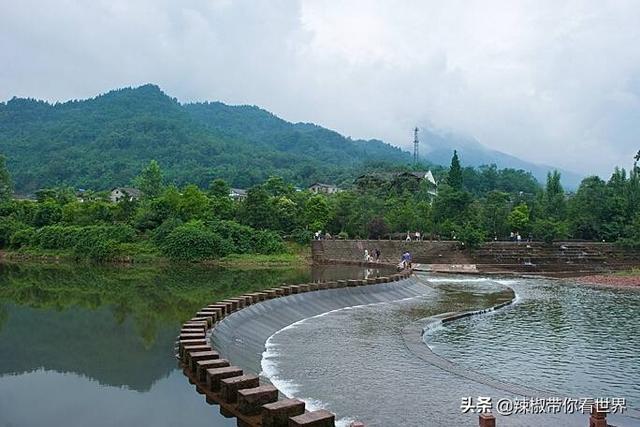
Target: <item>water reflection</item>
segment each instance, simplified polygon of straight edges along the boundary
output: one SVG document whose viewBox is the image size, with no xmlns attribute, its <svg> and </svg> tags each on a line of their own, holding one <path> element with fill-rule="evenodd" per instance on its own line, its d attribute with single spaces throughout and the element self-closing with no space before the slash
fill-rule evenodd
<svg viewBox="0 0 640 427">
<path fill-rule="evenodd" d="M 96 425 L 101 426 L 144 425 L 236 425 L 216 414 L 217 409 L 206 405 L 178 370 L 172 354 L 175 337 L 181 323 L 207 302 L 286 283 L 300 283 L 323 279 L 323 272 L 312 272 L 310 268 L 292 269 L 231 270 L 191 266 L 117 268 L 59 265 L 26 265 L 0 264 L 0 425 L 22 426 L 39 425 Z M 362 275 L 362 270 L 350 268 L 338 271 L 344 278 Z"/>
</svg>

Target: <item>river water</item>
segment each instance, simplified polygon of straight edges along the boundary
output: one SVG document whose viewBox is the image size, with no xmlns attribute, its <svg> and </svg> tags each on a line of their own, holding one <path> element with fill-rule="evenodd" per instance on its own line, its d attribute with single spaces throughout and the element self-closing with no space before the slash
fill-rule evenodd
<svg viewBox="0 0 640 427">
<path fill-rule="evenodd" d="M 302 283 L 325 278 L 356 278 L 376 274 L 375 270 L 348 268 L 235 270 L 202 268 L 196 266 L 176 267 L 99 268 L 86 266 L 37 266 L 0 264 L 0 426 L 141 426 L 235 426 L 235 422 L 219 415 L 217 407 L 208 405 L 178 369 L 173 350 L 175 339 L 181 324 L 206 303 L 231 296 L 288 283 Z"/>
<path fill-rule="evenodd" d="M 310 406 L 323 407 L 337 413 L 342 426 L 357 418 L 369 426 L 477 426 L 477 415 L 461 412 L 462 397 L 518 398 L 532 387 L 539 397 L 625 397 L 629 407 L 637 409 L 640 401 L 640 347 L 638 339 L 640 292 L 578 287 L 567 282 L 538 279 L 501 279 L 425 276 L 421 279 L 431 287 L 423 296 L 406 301 L 349 308 L 303 320 L 270 336 L 263 358 L 263 365 L 273 381 L 288 395 L 304 399 Z M 498 416 L 498 426 L 520 426 L 539 425 L 580 426 L 589 425 L 586 414 Z M 515 289 L 516 303 L 500 310 L 431 328 L 421 339 L 420 331 L 428 322 L 427 318 L 441 313 L 483 309 L 512 299 L 514 294 Z M 610 416 L 617 426 L 640 425 L 640 418 Z M 439 355 L 455 363 L 439 360 Z M 423 338 L 436 354 L 431 353 Z"/>
<path fill-rule="evenodd" d="M 426 285 L 424 295 L 408 300 L 348 308 L 300 321 L 268 338 L 262 364 L 269 367 L 269 377 L 283 392 L 306 400 L 309 408 L 324 407 L 336 412 L 342 426 L 357 418 L 372 426 L 476 426 L 477 416 L 460 412 L 462 396 L 514 397 L 523 385 L 552 395 L 584 397 L 626 397 L 629 407 L 637 409 L 640 398 L 639 324 L 640 292 L 580 287 L 567 282 L 538 279 L 502 279 L 419 276 Z M 138 426 L 234 426 L 236 422 L 220 416 L 216 406 L 209 406 L 182 374 L 173 356 L 173 344 L 181 323 L 206 302 L 285 283 L 301 283 L 313 280 L 366 277 L 379 272 L 354 268 L 231 270 L 194 267 L 101 268 L 70 266 L 21 266 L 0 264 L 0 426 Z M 555 425 L 587 426 L 586 416 L 543 416 L 501 416 L 497 426 Z M 429 317 L 448 312 L 482 309 L 512 300 L 517 294 L 516 303 L 503 309 L 429 329 L 422 338 L 419 333 Z M 610 418 L 619 426 L 639 425 L 638 418 Z M 437 365 L 438 355 L 454 363 Z"/>
</svg>

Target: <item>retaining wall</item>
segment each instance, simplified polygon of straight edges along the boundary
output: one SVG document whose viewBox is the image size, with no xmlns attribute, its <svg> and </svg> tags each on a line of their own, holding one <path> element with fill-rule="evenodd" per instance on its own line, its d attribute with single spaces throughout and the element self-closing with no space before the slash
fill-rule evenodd
<svg viewBox="0 0 640 427">
<path fill-rule="evenodd" d="M 208 403 L 220 405 L 220 411 L 224 416 L 237 418 L 238 425 L 247 427 L 306 426 L 322 427 L 335 425 L 335 415 L 325 410 L 306 412 L 304 402 L 294 399 L 286 399 L 273 385 L 261 383 L 257 375 L 259 369 L 256 363 L 264 347 L 264 343 L 269 336 L 286 325 L 310 316 L 342 307 L 386 301 L 417 295 L 419 285 L 411 277 L 411 270 L 405 270 L 399 273 L 384 277 L 283 286 L 220 301 L 205 306 L 183 325 L 176 344 L 177 356 L 185 374 L 198 392 L 204 395 Z M 306 298 L 302 294 L 317 290 L 315 299 Z M 251 372 L 245 372 L 244 366 L 255 367 Z"/>
<path fill-rule="evenodd" d="M 617 270 L 640 266 L 640 251 L 623 248 L 615 244 L 595 242 L 557 242 L 551 245 L 540 242 L 489 242 L 475 249 L 464 248 L 458 241 L 427 241 L 371 240 L 322 240 L 312 242 L 312 259 L 318 263 L 331 263 L 345 260 L 352 261 L 363 260 L 365 248 L 370 253 L 377 248 L 381 253 L 382 261 L 389 263 L 398 263 L 403 252 L 408 251 L 412 254 L 414 262 L 434 267 L 434 271 L 466 271 L 462 266 L 473 266 L 468 271 L 486 273 L 550 273 L 559 275 L 600 272 Z M 456 266 L 461 268 L 450 268 Z"/>
</svg>

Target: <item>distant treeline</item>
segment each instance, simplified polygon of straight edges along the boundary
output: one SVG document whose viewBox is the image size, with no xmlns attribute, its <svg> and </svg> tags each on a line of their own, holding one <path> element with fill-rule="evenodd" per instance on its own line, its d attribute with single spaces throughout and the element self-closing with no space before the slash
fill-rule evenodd
<svg viewBox="0 0 640 427">
<path fill-rule="evenodd" d="M 318 230 L 335 238 L 383 238 L 408 232 L 448 239 L 455 238 L 470 246 L 489 240 L 506 238 L 513 232 L 527 238 L 548 241 L 565 238 L 613 241 L 636 246 L 640 240 L 640 190 L 637 167 L 629 174 L 617 168 L 607 182 L 597 177 L 586 178 L 575 193 L 566 194 L 561 185 L 559 173 L 551 173 L 543 188 L 527 173 L 490 167 L 478 169 L 462 168 L 455 153 L 450 168 L 437 173 L 437 195 L 433 195 L 435 186 L 419 175 L 379 172 L 361 177 L 352 188 L 329 195 L 300 191 L 281 177 L 272 177 L 248 190 L 246 198 L 238 200 L 231 199 L 229 186 L 223 179 L 215 179 L 205 189 L 193 184 L 180 187 L 165 184 L 166 180 L 157 162 L 151 161 L 134 180 L 134 185 L 143 193 L 139 199 L 127 197 L 116 203 L 109 201 L 106 193 L 84 192 L 81 201 L 71 188 L 58 188 L 38 192 L 38 201 L 14 200 L 11 196 L 11 180 L 2 158 L 0 162 L 0 247 L 23 251 L 64 251 L 78 258 L 102 261 L 118 259 L 133 253 L 190 261 L 212 259 L 231 254 L 278 254 L 286 251 L 285 240 L 308 242 Z"/>
</svg>

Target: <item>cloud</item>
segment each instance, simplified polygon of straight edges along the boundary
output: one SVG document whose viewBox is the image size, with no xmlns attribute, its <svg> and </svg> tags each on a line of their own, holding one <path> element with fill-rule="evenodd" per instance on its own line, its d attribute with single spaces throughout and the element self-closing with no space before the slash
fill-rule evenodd
<svg viewBox="0 0 640 427">
<path fill-rule="evenodd" d="M 379 138 L 408 148 L 414 124 L 472 136 L 487 146 L 533 161 L 548 163 L 583 172 L 609 173 L 614 164 L 627 165 L 639 147 L 640 119 L 640 27 L 640 4 L 633 1 L 576 1 L 561 3 L 550 1 L 402 1 L 242 1 L 96 0 L 91 2 L 71 1 L 0 0 L 0 100 L 16 95 L 58 100 L 88 97 L 116 87 L 153 82 L 183 101 L 208 99 L 260 105 L 289 120 L 316 122 L 357 138 Z"/>
</svg>

